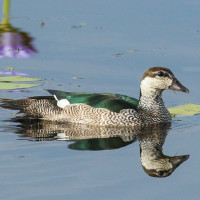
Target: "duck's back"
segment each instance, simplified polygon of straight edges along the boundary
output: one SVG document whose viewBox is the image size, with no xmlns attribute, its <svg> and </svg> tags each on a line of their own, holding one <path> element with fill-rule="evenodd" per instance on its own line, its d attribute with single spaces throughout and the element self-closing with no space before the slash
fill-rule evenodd
<svg viewBox="0 0 200 200">
<path fill-rule="evenodd" d="M 137 110 L 137 109 L 139 102 L 137 99 L 125 95 L 108 93 L 95 93 L 75 92 L 68 92 L 56 90 L 47 90 L 50 94 L 55 95 L 59 100 L 62 99 L 66 99 L 71 103 L 69 104 L 83 103 L 87 105 L 89 105 L 95 108 L 106 108 L 111 111 L 119 113 L 121 110 L 126 109 L 132 109 Z"/>
</svg>

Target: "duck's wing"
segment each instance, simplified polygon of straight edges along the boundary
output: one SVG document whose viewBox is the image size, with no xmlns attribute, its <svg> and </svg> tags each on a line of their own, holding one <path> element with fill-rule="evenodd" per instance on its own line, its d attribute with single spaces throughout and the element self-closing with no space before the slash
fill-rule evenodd
<svg viewBox="0 0 200 200">
<path fill-rule="evenodd" d="M 67 99 L 71 104 L 78 103 L 84 103 L 93 107 L 98 108 L 106 108 L 114 112 L 119 112 L 123 109 L 133 109 L 137 110 L 138 104 L 138 100 L 134 98 L 123 95 L 118 94 L 100 93 L 89 93 L 73 92 L 69 92 L 54 90 L 47 90 L 50 94 L 55 95 L 59 100 L 62 99 Z"/>
</svg>

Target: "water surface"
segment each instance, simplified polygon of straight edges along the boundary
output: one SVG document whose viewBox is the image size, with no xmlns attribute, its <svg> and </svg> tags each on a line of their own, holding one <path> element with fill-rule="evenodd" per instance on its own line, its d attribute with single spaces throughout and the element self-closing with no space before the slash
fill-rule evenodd
<svg viewBox="0 0 200 200">
<path fill-rule="evenodd" d="M 183 84 L 190 89 L 190 95 L 166 90 L 164 97 L 167 107 L 177 106 L 187 103 L 194 103 L 199 104 L 200 46 L 200 26 L 199 22 L 200 4 L 197 0 L 169 2 L 154 0 L 150 2 L 146 1 L 101 1 L 81 0 L 52 2 L 45 0 L 41 2 L 20 0 L 11 2 L 11 25 L 27 33 L 33 38 L 33 45 L 38 51 L 27 59 L 6 58 L 1 59 L 0 71 L 8 71 L 7 67 L 14 68 L 11 72 L 26 73 L 29 77 L 41 79 L 40 86 L 21 90 L 16 92 L 5 90 L 0 91 L 1 98 L 9 98 L 13 99 L 39 95 L 49 95 L 44 89 L 48 88 L 67 91 L 104 92 L 124 94 L 138 98 L 140 80 L 144 71 L 151 66 L 164 66 L 170 68 Z M 52 134 L 45 139 L 26 134 L 25 127 L 21 127 L 21 123 L 12 120 L 15 116 L 15 111 L 0 109 L 0 198 L 9 200 L 62 199 L 105 199 L 172 199 L 199 199 L 199 182 L 200 178 L 199 169 L 200 165 L 199 156 L 200 124 L 198 115 L 189 117 L 178 117 L 173 120 L 171 127 L 168 131 L 163 148 L 163 153 L 170 156 L 190 154 L 190 158 L 186 161 L 169 176 L 165 178 L 157 178 L 151 177 L 143 170 L 140 159 L 139 141 L 130 142 L 120 148 L 96 151 L 89 149 L 83 151 L 72 148 L 75 142 L 58 139 Z M 92 146 L 96 146 L 97 141 L 91 141 Z M 106 142 L 115 142 L 120 138 Z"/>
</svg>

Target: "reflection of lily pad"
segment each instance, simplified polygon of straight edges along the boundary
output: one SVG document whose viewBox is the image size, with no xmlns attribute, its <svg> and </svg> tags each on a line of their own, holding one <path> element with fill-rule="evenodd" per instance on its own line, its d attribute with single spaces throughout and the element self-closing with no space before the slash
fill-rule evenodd
<svg viewBox="0 0 200 200">
<path fill-rule="evenodd" d="M 168 108 L 169 111 L 174 118 L 177 115 L 187 116 L 191 116 L 196 114 L 200 114 L 200 105 L 194 104 L 187 104 L 179 106 L 176 107 Z"/>
<path fill-rule="evenodd" d="M 6 90 L 19 89 L 28 88 L 32 87 L 39 86 L 39 84 L 35 84 L 23 83 L 10 83 L 13 82 L 22 82 L 35 81 L 39 81 L 39 79 L 34 78 L 30 78 L 18 76 L 0 76 L 0 89 L 2 90 Z"/>
</svg>

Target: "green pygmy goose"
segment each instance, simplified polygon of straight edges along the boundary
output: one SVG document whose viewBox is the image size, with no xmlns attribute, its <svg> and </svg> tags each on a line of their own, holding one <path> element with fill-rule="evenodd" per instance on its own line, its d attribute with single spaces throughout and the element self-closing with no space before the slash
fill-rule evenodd
<svg viewBox="0 0 200 200">
<path fill-rule="evenodd" d="M 1 107 L 12 109 L 16 109 L 26 114 L 27 117 L 53 121 L 76 123 L 78 123 L 99 126 L 137 126 L 148 125 L 166 122 L 170 122 L 171 118 L 170 114 L 164 104 L 162 97 L 162 92 L 167 89 L 189 93 L 189 90 L 180 83 L 174 75 L 168 68 L 160 67 L 152 67 L 145 72 L 141 80 L 139 101 L 134 98 L 119 94 L 97 93 L 66 92 L 54 90 L 46 90 L 54 96 L 37 97 L 33 97 L 17 100 L 10 100 L 6 99 L 2 100 L 3 103 Z"/>
</svg>

